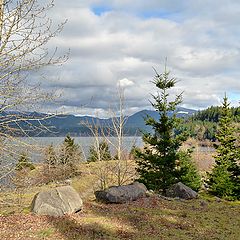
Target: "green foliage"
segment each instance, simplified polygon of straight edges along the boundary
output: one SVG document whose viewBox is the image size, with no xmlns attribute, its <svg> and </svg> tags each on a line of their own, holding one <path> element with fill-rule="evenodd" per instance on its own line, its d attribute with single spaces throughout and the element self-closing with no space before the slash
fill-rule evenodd
<svg viewBox="0 0 240 240">
<path fill-rule="evenodd" d="M 55 150 L 53 146 L 53 144 L 49 145 L 46 149 L 45 153 L 44 162 L 48 164 L 46 165 L 52 166 L 56 166 L 57 162 L 57 156 Z"/>
<path fill-rule="evenodd" d="M 178 104 L 180 104 L 182 100 L 182 94 L 177 95 L 174 101 L 168 101 L 169 94 L 168 90 L 175 86 L 176 80 L 175 78 L 169 78 L 169 72 L 165 71 L 161 76 L 157 72 L 153 82 L 160 91 L 156 96 L 153 96 L 154 100 L 151 104 L 159 114 L 159 122 L 150 117 L 145 118 L 146 125 L 152 126 L 155 134 L 147 133 L 143 134 L 143 140 L 145 144 L 144 151 L 137 151 L 137 165 L 138 163 L 137 171 L 140 176 L 139 181 L 143 182 L 150 189 L 165 192 L 171 185 L 183 179 L 180 173 L 187 175 L 189 170 L 188 167 L 190 163 L 186 164 L 189 158 L 183 156 L 183 154 L 179 154 L 179 148 L 186 139 L 187 136 L 184 131 L 176 135 L 174 131 L 177 127 L 179 123 L 179 119 L 176 117 L 176 113 L 169 117 L 169 112 L 174 112 Z M 181 166 L 185 166 L 182 170 L 178 165 L 180 161 L 180 155 L 184 160 Z M 186 179 L 190 179 L 190 177 L 186 177 Z"/>
<path fill-rule="evenodd" d="M 190 150 L 186 151 L 179 151 L 178 155 L 179 157 L 179 161 L 177 165 L 178 165 L 180 171 L 179 172 L 179 181 L 180 181 L 192 189 L 196 191 L 198 191 L 202 184 L 200 175 L 195 164 L 192 159 L 191 154 L 192 151 L 188 151 Z"/>
<path fill-rule="evenodd" d="M 222 113 L 223 107 L 221 106 L 212 106 L 204 110 L 199 111 L 192 116 L 192 117 L 187 119 L 181 124 L 180 124 L 178 129 L 175 129 L 177 133 L 182 131 L 183 130 L 187 131 L 188 135 L 193 138 L 198 139 L 196 140 L 202 141 L 207 139 L 212 141 L 216 141 L 216 139 L 215 134 L 216 136 L 218 122 L 220 121 L 221 111 Z M 231 112 L 233 123 L 231 123 L 237 127 L 238 122 L 240 122 L 240 107 L 231 107 L 233 108 L 229 108 L 230 114 Z"/>
<path fill-rule="evenodd" d="M 176 130 L 176 133 L 183 131 L 186 131 L 189 137 L 191 137 L 201 141 L 208 139 L 209 140 L 214 141 L 216 140 L 215 136 L 217 128 L 217 123 L 208 121 L 194 120 L 190 119 L 180 124 Z"/>
<path fill-rule="evenodd" d="M 44 167 L 41 174 L 41 182 L 49 183 L 50 182 L 55 181 L 59 181 L 64 180 L 70 177 L 75 176 L 79 174 L 79 167 L 78 167 L 82 159 L 82 154 L 80 150 L 80 146 L 79 145 L 75 143 L 74 139 L 67 135 L 64 140 L 64 141 L 60 146 L 54 147 L 52 144 L 47 147 L 45 152 L 44 163 L 45 161 Z"/>
<path fill-rule="evenodd" d="M 240 167 L 238 164 L 240 160 L 240 153 L 239 146 L 237 146 L 237 138 L 235 134 L 236 129 L 233 124 L 233 119 L 231 109 L 230 110 L 227 97 L 225 96 L 223 100 L 223 103 L 219 126 L 216 136 L 218 143 L 214 145 L 216 149 L 217 154 L 214 156 L 215 160 L 215 165 L 211 173 L 208 173 L 208 177 L 209 191 L 213 194 L 217 196 L 226 198 L 231 199 L 240 199 Z"/>
<path fill-rule="evenodd" d="M 88 162 L 105 161 L 111 160 L 112 159 L 111 154 L 110 152 L 108 143 L 105 141 L 101 141 L 99 144 L 99 146 L 91 146 L 89 150 L 89 153 Z"/>
<path fill-rule="evenodd" d="M 22 152 L 19 159 L 17 164 L 16 165 L 15 169 L 16 171 L 20 171 L 24 169 L 34 170 L 35 169 L 35 165 L 34 167 L 33 163 L 31 163 L 29 158 L 27 154 L 24 152 Z"/>
<path fill-rule="evenodd" d="M 141 151 L 141 149 L 135 145 L 133 145 L 130 151 L 129 156 L 130 159 L 135 159 L 136 161 L 137 157 L 137 153 Z"/>
<path fill-rule="evenodd" d="M 60 150 L 59 163 L 59 164 L 68 165 L 73 165 L 79 163 L 81 160 L 81 156 L 82 154 L 79 145 L 75 143 L 75 140 L 68 135 L 65 138 Z"/>
<path fill-rule="evenodd" d="M 223 111 L 223 106 L 212 106 L 204 110 L 200 111 L 193 115 L 192 119 L 195 120 L 205 121 L 214 122 L 219 122 L 221 115 L 222 109 Z M 229 110 L 232 116 L 233 121 L 238 122 L 239 122 L 240 111 L 240 107 L 231 107 L 233 108 L 229 108 Z"/>
</svg>

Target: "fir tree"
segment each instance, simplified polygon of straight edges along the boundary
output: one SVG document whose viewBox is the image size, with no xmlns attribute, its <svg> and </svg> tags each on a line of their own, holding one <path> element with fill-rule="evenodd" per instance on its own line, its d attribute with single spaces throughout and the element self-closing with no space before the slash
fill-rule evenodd
<svg viewBox="0 0 240 240">
<path fill-rule="evenodd" d="M 208 174 L 209 191 L 213 194 L 217 196 L 226 198 L 231 199 L 240 199 L 240 168 L 238 164 L 240 160 L 240 153 L 239 148 L 237 145 L 237 138 L 235 133 L 236 129 L 235 125 L 233 123 L 233 118 L 231 110 L 229 107 L 228 99 L 225 94 L 223 102 L 222 110 L 219 123 L 219 127 L 216 136 L 218 144 L 213 145 L 216 149 L 217 154 L 214 156 L 215 160 L 215 164 L 212 172 Z"/>
<path fill-rule="evenodd" d="M 16 165 L 15 170 L 20 171 L 24 169 L 34 170 L 35 168 L 35 166 L 31 162 L 28 156 L 25 152 L 22 152 L 19 159 L 17 164 Z"/>
<path fill-rule="evenodd" d="M 65 138 L 61 148 L 60 160 L 60 164 L 70 165 L 74 165 L 79 162 L 81 161 L 81 156 L 82 154 L 80 150 L 80 146 L 77 144 L 75 142 L 74 138 L 71 138 L 70 135 L 67 135 Z"/>
<path fill-rule="evenodd" d="M 176 96 L 175 100 L 171 101 L 168 100 L 169 96 L 169 90 L 175 86 L 176 80 L 175 78 L 169 78 L 169 72 L 165 69 L 164 73 L 160 75 L 157 72 L 153 82 L 160 91 L 156 96 L 153 95 L 154 100 L 151 104 L 159 114 L 159 122 L 148 116 L 145 120 L 146 125 L 152 126 L 155 134 L 148 133 L 144 133 L 143 140 L 146 145 L 143 152 L 139 151 L 137 153 L 137 163 L 138 165 L 137 170 L 140 176 L 139 181 L 143 182 L 150 189 L 165 192 L 167 188 L 180 180 L 181 165 L 179 162 L 181 162 L 179 149 L 183 141 L 186 141 L 186 134 L 182 133 L 175 135 L 174 131 L 180 121 L 176 117 L 175 111 L 178 104 L 180 104 L 182 100 L 182 93 Z M 170 117 L 169 112 L 175 113 Z"/>
<path fill-rule="evenodd" d="M 103 142 L 100 142 L 98 147 L 92 146 L 90 147 L 89 152 L 88 162 L 95 162 L 100 160 L 101 161 L 107 161 L 112 159 L 111 154 L 110 152 L 108 143 L 105 141 L 101 141 Z"/>
<path fill-rule="evenodd" d="M 191 156 L 192 150 L 188 149 L 190 150 L 184 151 L 182 150 L 178 152 L 179 159 L 179 163 L 177 160 L 177 165 L 179 165 L 179 173 L 178 177 L 179 181 L 183 183 L 192 189 L 196 191 L 198 191 L 201 186 L 202 182 L 201 181 L 201 177 L 197 169 L 196 165 L 193 161 Z"/>
<path fill-rule="evenodd" d="M 57 156 L 55 150 L 53 146 L 53 144 L 51 144 L 46 148 L 45 155 L 45 159 L 44 159 L 47 164 L 50 167 L 51 166 L 55 167 L 57 164 Z"/>
<path fill-rule="evenodd" d="M 142 150 L 141 149 L 135 145 L 133 145 L 129 153 L 129 159 L 131 159 L 136 160 L 138 155 L 138 152 Z"/>
</svg>

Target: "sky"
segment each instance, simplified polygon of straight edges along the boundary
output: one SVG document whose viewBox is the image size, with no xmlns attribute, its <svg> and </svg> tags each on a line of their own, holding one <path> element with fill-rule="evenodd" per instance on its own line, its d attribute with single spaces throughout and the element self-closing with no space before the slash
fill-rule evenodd
<svg viewBox="0 0 240 240">
<path fill-rule="evenodd" d="M 232 106 L 238 106 L 240 98 L 240 1 L 236 0 L 140 0 L 68 0 L 56 0 L 54 8 L 48 13 L 55 23 L 67 19 L 67 23 L 61 33 L 51 41 L 50 47 L 57 46 L 60 52 L 64 53 L 70 49 L 69 61 L 57 69 L 48 69 L 47 76 L 47 82 L 43 86 L 50 90 L 55 89 L 61 94 L 61 98 L 57 100 L 55 105 L 48 105 L 49 109 L 66 112 L 77 115 L 94 115 L 100 117 L 107 117 L 110 109 L 116 109 L 119 101 L 118 92 L 119 84 L 124 91 L 125 101 L 125 114 L 132 114 L 138 111 L 151 108 L 151 95 L 157 92 L 152 82 L 154 75 L 154 68 L 161 74 L 164 70 L 165 62 L 172 77 L 177 78 L 177 84 L 171 91 L 170 96 L 183 92 L 183 98 L 182 107 L 197 109 L 203 109 L 213 105 L 220 105 L 226 91 Z"/>
</svg>

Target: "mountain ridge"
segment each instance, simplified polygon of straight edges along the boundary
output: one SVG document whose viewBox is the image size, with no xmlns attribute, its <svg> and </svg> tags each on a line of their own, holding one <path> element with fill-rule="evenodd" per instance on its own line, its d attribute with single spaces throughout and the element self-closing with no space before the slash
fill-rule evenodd
<svg viewBox="0 0 240 240">
<path fill-rule="evenodd" d="M 76 116 L 71 114 L 67 114 L 53 115 L 44 113 L 34 112 L 25 112 L 23 113 L 13 112 L 10 113 L 16 116 L 25 116 L 27 120 L 27 118 L 31 117 L 30 124 L 37 126 L 41 126 L 39 122 L 34 120 L 34 118 L 38 119 L 41 118 L 41 124 L 45 125 L 47 130 L 40 132 L 34 131 L 30 132 L 30 136 L 46 137 L 63 136 L 69 134 L 72 136 L 92 136 L 92 132 L 87 125 L 93 126 L 96 125 L 100 125 L 106 134 L 114 135 L 114 131 L 108 129 L 112 129 L 112 122 L 113 118 L 104 119 L 96 117 L 88 116 Z M 131 136 L 140 135 L 140 130 L 145 131 L 151 131 L 151 127 L 145 125 L 144 118 L 148 116 L 152 117 L 157 120 L 159 119 L 159 113 L 155 111 L 151 110 L 142 110 L 131 115 L 126 117 L 127 120 L 124 129 L 125 135 Z M 196 111 L 196 110 L 179 107 L 175 112 L 178 117 L 185 118 L 193 115 Z M 29 130 L 29 125 L 22 121 L 21 127 L 25 129 L 25 130 Z M 2 113 L 2 116 L 6 116 L 8 113 Z M 171 116 L 174 113 L 172 112 L 167 113 Z M 50 130 L 48 132 L 47 128 Z"/>
</svg>

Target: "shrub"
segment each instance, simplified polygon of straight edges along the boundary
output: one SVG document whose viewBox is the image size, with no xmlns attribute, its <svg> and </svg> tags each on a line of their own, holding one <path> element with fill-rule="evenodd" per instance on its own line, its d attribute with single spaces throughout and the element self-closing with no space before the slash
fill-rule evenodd
<svg viewBox="0 0 240 240">
<path fill-rule="evenodd" d="M 35 165 L 34 167 L 33 163 L 31 163 L 29 158 L 27 154 L 23 152 L 22 152 L 19 159 L 17 164 L 16 165 L 15 169 L 16 171 L 20 171 L 24 169 L 28 169 L 31 170 L 35 169 Z"/>
<path fill-rule="evenodd" d="M 54 181 L 61 181 L 79 174 L 78 164 L 79 164 L 82 159 L 82 154 L 80 150 L 80 146 L 79 145 L 75 143 L 74 139 L 67 135 L 64 140 L 64 141 L 61 145 L 54 148 L 52 144 L 47 147 L 45 152 L 44 159 L 44 163 L 45 163 L 43 167 L 41 176 L 39 176 L 39 182 L 42 183 L 46 183 Z"/>
<path fill-rule="evenodd" d="M 100 145 L 94 145 L 90 147 L 89 152 L 89 156 L 87 161 L 90 162 L 103 161 L 107 161 L 112 159 L 111 153 L 110 152 L 108 143 L 106 141 L 102 141 L 98 144 Z"/>
</svg>

